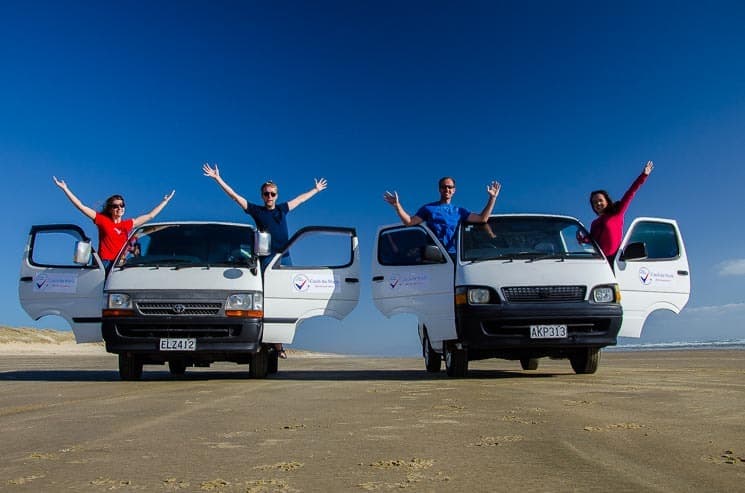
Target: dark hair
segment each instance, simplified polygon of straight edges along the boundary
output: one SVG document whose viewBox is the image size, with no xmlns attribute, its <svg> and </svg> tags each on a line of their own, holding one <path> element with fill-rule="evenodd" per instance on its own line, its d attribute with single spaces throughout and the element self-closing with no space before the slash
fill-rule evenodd
<svg viewBox="0 0 745 493">
<path fill-rule="evenodd" d="M 442 186 L 443 182 L 446 180 L 450 180 L 452 181 L 454 186 L 455 186 L 455 179 L 449 176 L 444 176 L 446 177 L 442 177 L 438 182 L 438 188 Z"/>
<path fill-rule="evenodd" d="M 106 201 L 100 213 L 111 218 L 113 217 L 110 212 L 112 205 L 113 201 L 120 201 L 124 204 L 124 200 L 123 196 L 116 194 L 118 195 L 113 195 L 106 199 Z"/>
<path fill-rule="evenodd" d="M 268 180 L 262 184 L 260 188 L 261 193 L 263 193 L 266 186 L 267 187 L 273 187 L 277 192 L 278 194 L 278 187 L 276 183 L 271 180 Z"/>
<path fill-rule="evenodd" d="M 592 209 L 594 210 L 592 199 L 593 195 L 599 194 L 603 196 L 608 204 L 602 214 L 610 214 L 614 213 L 617 209 L 619 205 L 619 203 L 612 200 L 609 194 L 606 190 L 595 190 L 590 193 L 589 200 Z"/>
</svg>

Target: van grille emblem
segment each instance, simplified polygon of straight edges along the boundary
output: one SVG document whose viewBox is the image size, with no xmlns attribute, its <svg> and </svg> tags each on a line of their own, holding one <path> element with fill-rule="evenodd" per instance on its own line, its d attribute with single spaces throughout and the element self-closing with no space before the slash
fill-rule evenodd
<svg viewBox="0 0 745 493">
<path fill-rule="evenodd" d="M 183 304 L 175 304 L 173 307 L 173 312 L 176 314 L 181 314 L 185 312 L 186 308 Z"/>
</svg>

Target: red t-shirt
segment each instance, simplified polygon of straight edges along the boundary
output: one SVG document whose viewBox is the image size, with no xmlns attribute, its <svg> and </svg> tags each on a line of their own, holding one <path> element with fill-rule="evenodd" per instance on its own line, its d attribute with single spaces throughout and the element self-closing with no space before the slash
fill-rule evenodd
<svg viewBox="0 0 745 493">
<path fill-rule="evenodd" d="M 112 219 L 103 214 L 97 213 L 93 222 L 97 226 L 99 235 L 99 247 L 98 251 L 102 260 L 113 261 L 118 253 L 126 242 L 130 232 L 133 228 L 133 220 L 129 218 L 118 223 L 114 223 Z"/>
</svg>

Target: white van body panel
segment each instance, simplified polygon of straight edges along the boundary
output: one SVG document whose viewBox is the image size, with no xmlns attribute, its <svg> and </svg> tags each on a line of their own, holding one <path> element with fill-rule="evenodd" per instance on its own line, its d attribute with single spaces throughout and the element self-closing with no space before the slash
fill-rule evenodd
<svg viewBox="0 0 745 493">
<path fill-rule="evenodd" d="M 453 290 L 454 266 L 449 256 L 446 256 L 446 263 L 405 266 L 395 266 L 381 265 L 378 260 L 378 243 L 376 240 L 372 260 L 372 291 L 374 304 L 383 315 L 389 318 L 397 314 L 413 314 L 426 326 L 429 339 L 433 347 L 439 350 L 443 341 L 457 338 L 455 323 Z M 425 231 L 442 251 L 445 251 L 444 247 L 424 225 L 418 225 L 410 228 Z M 387 225 L 379 228 L 377 237 L 383 231 L 389 229 L 408 229 L 399 225 Z"/>
<path fill-rule="evenodd" d="M 35 320 L 51 315 L 64 318 L 72 329 L 77 343 L 102 342 L 101 325 L 101 311 L 103 304 L 103 289 L 105 274 L 103 266 L 97 254 L 93 255 L 94 266 L 54 266 L 34 265 L 30 258 L 31 253 L 30 249 L 34 234 L 34 227 L 26 245 L 21 265 L 18 291 L 20 303 L 28 315 Z M 49 225 L 47 231 L 64 231 L 70 235 L 71 242 L 75 238 L 81 240 L 85 238 L 82 228 L 72 225 Z M 70 243 L 70 259 L 73 254 L 73 244 Z"/>
<path fill-rule="evenodd" d="M 633 221 L 626 234 L 619 250 L 621 252 L 632 241 L 637 241 L 644 238 L 637 229 L 647 225 L 669 225 L 669 231 L 675 235 L 678 250 L 677 255 L 670 258 L 649 258 L 642 260 L 620 261 L 620 253 L 615 260 L 615 272 L 621 291 L 624 314 L 619 336 L 628 337 L 640 337 L 647 317 L 655 310 L 669 310 L 677 314 L 686 306 L 690 295 L 690 275 L 685 246 L 676 221 L 669 219 L 641 217 Z"/>
<path fill-rule="evenodd" d="M 238 292 L 261 292 L 261 283 L 260 274 L 252 274 L 249 268 L 227 267 L 182 267 L 178 268 L 170 267 L 142 267 L 114 268 L 110 274 L 106 287 L 107 292 L 129 292 L 133 290 L 181 290 L 188 289 L 211 290 L 234 290 Z"/>
<path fill-rule="evenodd" d="M 350 236 L 352 259 L 350 265 L 339 267 L 308 267 L 296 268 L 278 265 L 281 257 L 277 255 L 267 267 L 264 273 L 264 325 L 262 343 L 292 343 L 297 326 L 304 320 L 314 317 L 327 316 L 340 320 L 347 316 L 357 305 L 360 291 L 359 252 L 358 237 Z"/>
<path fill-rule="evenodd" d="M 588 295 L 593 287 L 600 285 L 607 285 L 616 283 L 607 261 L 603 259 L 546 259 L 533 261 L 521 259 L 514 260 L 494 260 L 461 264 L 457 271 L 456 285 L 478 285 L 494 287 L 499 293 L 501 288 L 507 286 L 580 285 L 587 286 Z"/>
</svg>

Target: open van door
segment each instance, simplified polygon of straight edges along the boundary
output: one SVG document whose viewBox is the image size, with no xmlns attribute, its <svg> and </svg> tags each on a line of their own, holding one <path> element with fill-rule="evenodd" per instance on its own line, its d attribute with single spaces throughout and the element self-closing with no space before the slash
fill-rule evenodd
<svg viewBox="0 0 745 493">
<path fill-rule="evenodd" d="M 427 330 L 427 335 L 432 346 L 439 352 L 442 348 L 442 341 L 457 339 L 454 310 L 454 264 L 445 249 L 427 227 L 420 225 L 407 227 L 399 225 L 381 227 L 377 234 L 372 263 L 372 292 L 375 305 L 381 313 L 387 317 L 403 313 L 415 314 Z"/>
<path fill-rule="evenodd" d="M 281 265 L 281 254 L 275 255 L 264 271 L 264 326 L 262 343 L 292 343 L 297 325 L 302 321 L 311 317 L 324 316 L 342 319 L 356 307 L 359 299 L 359 248 L 356 230 L 352 228 L 311 226 L 301 229 L 291 238 L 285 250 L 291 253 L 292 265 Z"/>
<path fill-rule="evenodd" d="M 690 273 L 684 243 L 677 224 L 674 220 L 654 218 L 637 218 L 632 223 L 619 249 L 615 262 L 615 274 L 621 290 L 621 302 L 623 309 L 623 322 L 618 336 L 627 337 L 640 337 L 646 318 L 655 310 L 664 309 L 679 313 L 687 303 L 690 295 Z"/>
<path fill-rule="evenodd" d="M 104 267 L 96 254 L 82 256 L 77 253 L 80 245 L 84 251 L 91 243 L 81 228 L 74 224 L 32 226 L 22 261 L 19 284 L 19 299 L 24 310 L 35 320 L 48 315 L 57 315 L 63 317 L 71 327 L 78 343 L 101 341 L 101 314 L 103 303 L 103 288 L 105 277 Z"/>
</svg>

